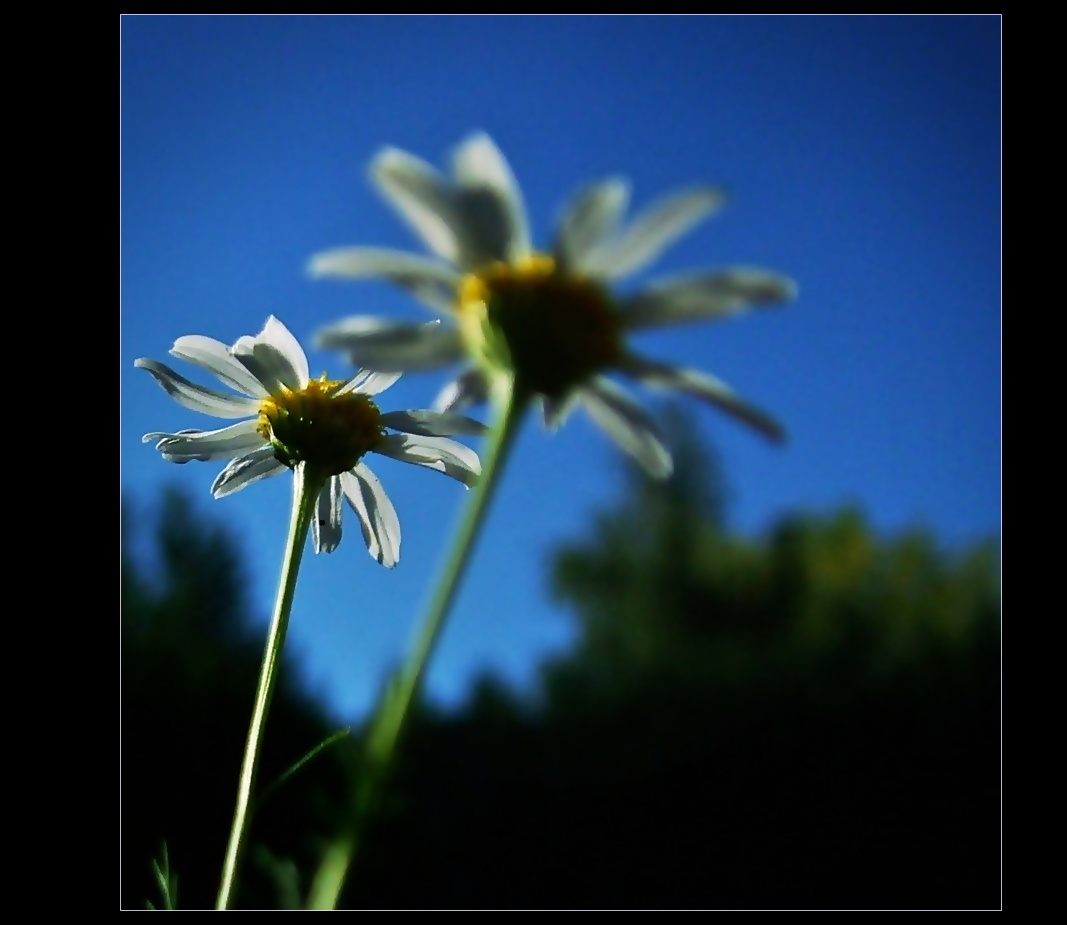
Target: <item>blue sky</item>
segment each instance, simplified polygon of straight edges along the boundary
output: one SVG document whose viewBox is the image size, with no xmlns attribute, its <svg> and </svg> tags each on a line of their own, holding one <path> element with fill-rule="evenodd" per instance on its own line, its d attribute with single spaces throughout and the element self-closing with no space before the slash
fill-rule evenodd
<svg viewBox="0 0 1067 925">
<path fill-rule="evenodd" d="M 310 337 L 320 326 L 353 313 L 428 320 L 419 304 L 379 282 L 311 281 L 305 269 L 312 253 L 343 244 L 423 249 L 367 181 L 366 166 L 382 145 L 394 145 L 444 167 L 454 146 L 476 129 L 488 132 L 505 153 L 523 190 L 536 244 L 547 245 L 561 207 L 580 186 L 608 175 L 630 178 L 635 209 L 683 186 L 709 182 L 729 192 L 729 205 L 623 288 L 675 272 L 735 264 L 759 265 L 789 274 L 800 284 L 797 302 L 725 322 L 658 331 L 637 338 L 644 354 L 713 372 L 786 423 L 790 442 L 778 448 L 708 408 L 694 409 L 702 431 L 719 451 L 731 490 L 733 527 L 756 534 L 787 511 L 861 503 L 882 532 L 925 522 L 954 546 L 999 530 L 1001 411 L 1001 26 L 999 17 L 362 17 L 121 17 L 121 486 L 146 507 L 164 484 L 181 482 L 230 525 L 246 550 L 257 610 L 270 612 L 288 517 L 290 479 L 278 477 L 215 503 L 208 493 L 219 463 L 168 464 L 139 439 L 144 432 L 216 425 L 174 403 L 133 361 L 142 355 L 162 360 L 180 334 L 205 334 L 230 343 L 276 314 L 307 347 L 313 373 L 348 374 L 341 358 L 312 350 Z M 547 558 L 559 541 L 584 535 L 591 513 L 618 497 L 615 448 L 580 414 L 552 437 L 528 421 L 428 678 L 432 697 L 458 703 L 473 676 L 486 669 L 529 685 L 544 654 L 567 647 L 573 621 L 546 594 Z M 403 530 L 402 561 L 390 572 L 369 559 L 350 511 L 338 551 L 304 559 L 289 636 L 310 685 L 347 718 L 365 711 L 390 665 L 402 656 L 463 501 L 464 489 L 436 474 L 377 456 L 369 461 L 397 507 Z M 445 379 L 437 374 L 410 374 L 381 396 L 383 410 L 427 407 Z M 173 360 L 175 369 L 208 384 L 194 368 Z"/>
</svg>

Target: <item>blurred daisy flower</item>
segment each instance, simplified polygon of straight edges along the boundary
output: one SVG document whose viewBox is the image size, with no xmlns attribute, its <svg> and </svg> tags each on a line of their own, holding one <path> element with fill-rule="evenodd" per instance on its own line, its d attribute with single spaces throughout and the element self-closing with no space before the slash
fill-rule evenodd
<svg viewBox="0 0 1067 925">
<path fill-rule="evenodd" d="M 384 278 L 412 293 L 447 321 L 419 325 L 366 317 L 350 317 L 319 332 L 318 346 L 345 351 L 355 365 L 387 372 L 430 369 L 467 361 L 469 366 L 440 394 L 434 407 L 449 411 L 488 398 L 498 377 L 513 378 L 515 389 L 541 398 L 545 423 L 554 429 L 577 403 L 625 450 L 657 478 L 670 474 L 672 461 L 646 411 L 605 373 L 618 372 L 646 385 L 676 389 L 708 402 L 776 441 L 784 437 L 779 423 L 711 375 L 650 360 L 632 351 L 625 340 L 629 331 L 740 314 L 751 307 L 778 304 L 795 297 L 795 283 L 780 274 L 747 266 L 667 278 L 628 295 L 613 295 L 608 284 L 643 269 L 679 237 L 722 206 L 723 196 L 713 189 L 694 188 L 661 200 L 624 226 L 621 221 L 630 193 L 622 179 L 607 179 L 580 192 L 564 214 L 550 255 L 533 251 L 522 196 L 505 158 L 487 135 L 476 134 L 457 147 L 450 181 L 421 159 L 388 147 L 373 160 L 371 179 L 436 256 L 430 257 L 383 249 L 356 247 L 329 250 L 313 257 L 308 268 L 315 277 Z"/>
<path fill-rule="evenodd" d="M 214 498 L 222 498 L 256 482 L 303 463 L 323 483 L 312 527 L 316 552 L 332 552 L 340 543 L 342 496 L 356 512 L 370 554 L 384 566 L 393 567 L 399 559 L 400 529 L 396 512 L 378 479 L 361 459 L 370 452 L 440 471 L 470 486 L 481 472 L 477 453 L 446 436 L 483 434 L 484 425 L 454 413 L 425 410 L 382 413 L 373 398 L 393 384 L 401 374 L 362 371 L 349 381 L 310 378 L 307 358 L 297 339 L 272 315 L 258 336 L 242 336 L 231 348 L 207 336 L 180 336 L 169 353 L 204 368 L 240 394 L 227 394 L 195 384 L 158 361 L 141 358 L 134 365 L 147 370 L 180 405 L 221 419 L 246 419 L 218 430 L 184 430 L 173 433 L 148 433 L 142 441 L 158 440 L 156 447 L 167 461 L 231 459 L 211 486 Z"/>
</svg>

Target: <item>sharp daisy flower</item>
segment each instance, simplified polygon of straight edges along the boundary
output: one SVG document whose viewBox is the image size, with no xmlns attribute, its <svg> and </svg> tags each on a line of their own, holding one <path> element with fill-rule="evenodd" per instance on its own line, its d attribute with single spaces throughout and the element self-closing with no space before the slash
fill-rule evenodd
<svg viewBox="0 0 1067 925">
<path fill-rule="evenodd" d="M 489 137 L 478 133 L 457 147 L 450 181 L 424 161 L 398 149 L 385 148 L 372 163 L 371 179 L 435 255 L 431 257 L 374 248 L 341 248 L 317 254 L 309 264 L 314 277 L 384 278 L 404 288 L 452 323 L 418 325 L 365 317 L 348 318 L 318 333 L 320 347 L 344 350 L 357 366 L 393 371 L 429 369 L 467 360 L 474 361 L 441 393 L 435 406 L 446 411 L 488 398 L 496 375 L 514 376 L 515 387 L 540 396 L 546 425 L 556 427 L 577 403 L 620 445 L 656 477 L 671 473 L 671 459 L 646 411 L 604 373 L 619 372 L 647 385 L 671 388 L 697 396 L 778 441 L 783 430 L 769 415 L 738 397 L 725 383 L 708 374 L 639 357 L 625 342 L 630 330 L 737 315 L 751 307 L 781 303 L 796 295 L 793 282 L 779 274 L 747 266 L 669 278 L 627 295 L 612 295 L 608 285 L 647 266 L 671 243 L 721 206 L 723 195 L 708 188 L 691 189 L 665 199 L 620 228 L 630 193 L 623 179 L 609 179 L 591 186 L 574 199 L 561 221 L 551 254 L 533 252 L 521 194 L 505 159 Z"/>
<path fill-rule="evenodd" d="M 485 425 L 454 413 L 425 410 L 382 413 L 373 398 L 393 384 L 401 374 L 363 371 L 348 381 L 310 378 L 307 358 L 296 338 L 272 315 L 258 335 L 241 337 L 232 347 L 200 335 L 179 337 L 169 353 L 204 368 L 240 394 L 227 394 L 195 384 L 159 362 L 141 357 L 134 364 L 148 371 L 180 405 L 215 417 L 246 419 L 218 430 L 183 430 L 173 433 L 148 433 L 142 441 L 154 441 L 163 458 L 176 463 L 231 458 L 212 486 L 213 497 L 220 498 L 304 462 L 323 482 L 312 527 L 316 552 L 332 552 L 340 542 L 342 498 L 346 499 L 358 516 L 369 553 L 384 566 L 393 567 L 399 559 L 400 531 L 397 515 L 380 482 L 362 460 L 371 452 L 442 472 L 470 486 L 481 472 L 477 453 L 447 436 L 483 434 Z"/>
</svg>

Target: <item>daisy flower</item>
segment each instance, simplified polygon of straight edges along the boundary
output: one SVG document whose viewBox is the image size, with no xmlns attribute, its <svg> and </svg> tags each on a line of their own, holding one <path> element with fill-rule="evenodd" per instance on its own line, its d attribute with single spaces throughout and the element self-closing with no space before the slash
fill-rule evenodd
<svg viewBox="0 0 1067 925">
<path fill-rule="evenodd" d="M 272 315 L 258 336 L 243 336 L 231 347 L 209 337 L 196 335 L 179 337 L 170 353 L 210 372 L 240 394 L 227 394 L 193 383 L 160 362 L 141 357 L 134 365 L 147 370 L 170 396 L 183 406 L 221 419 L 245 418 L 219 430 L 182 430 L 175 433 L 148 433 L 142 441 L 153 441 L 165 460 L 178 463 L 231 458 L 211 487 L 216 499 L 303 463 L 323 483 L 312 524 L 315 552 L 332 552 L 340 543 L 342 497 L 356 513 L 370 554 L 381 564 L 392 568 L 399 559 L 400 529 L 396 512 L 378 479 L 362 460 L 369 451 L 442 472 L 470 486 L 481 472 L 477 453 L 446 436 L 484 433 L 484 425 L 455 413 L 424 410 L 382 413 L 373 398 L 393 384 L 401 374 L 362 371 L 349 381 L 310 378 L 307 358 L 297 339 Z"/>
<path fill-rule="evenodd" d="M 656 477 L 668 476 L 673 464 L 647 412 L 606 373 L 618 372 L 648 386 L 671 388 L 698 397 L 776 441 L 784 436 L 779 424 L 712 375 L 643 358 L 627 345 L 629 332 L 684 322 L 732 317 L 752 307 L 777 304 L 795 297 L 795 284 L 783 275 L 752 267 L 737 267 L 664 279 L 625 296 L 612 294 L 609 285 L 651 264 L 666 247 L 720 207 L 724 199 L 716 189 L 696 188 L 665 198 L 625 225 L 621 221 L 629 199 L 628 185 L 618 177 L 597 183 L 577 195 L 562 218 L 550 254 L 533 251 L 521 193 L 504 157 L 486 134 L 475 134 L 455 150 L 451 181 L 412 154 L 386 147 L 370 167 L 373 182 L 434 254 L 430 257 L 384 249 L 356 247 L 330 250 L 312 257 L 309 268 L 313 277 L 384 278 L 412 293 L 446 321 L 419 325 L 365 317 L 348 318 L 318 333 L 319 346 L 345 351 L 355 365 L 385 371 L 422 370 L 464 362 L 468 365 L 440 395 L 435 406 L 446 411 L 488 398 L 498 377 L 512 377 L 520 394 L 540 396 L 545 424 L 554 429 L 577 404 L 620 446 Z"/>
</svg>

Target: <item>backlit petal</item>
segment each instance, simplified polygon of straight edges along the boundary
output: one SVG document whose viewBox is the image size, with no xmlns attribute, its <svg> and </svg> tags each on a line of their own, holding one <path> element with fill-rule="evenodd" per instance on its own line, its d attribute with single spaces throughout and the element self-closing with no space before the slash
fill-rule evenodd
<svg viewBox="0 0 1067 925">
<path fill-rule="evenodd" d="M 230 352 L 262 383 L 270 394 L 277 394 L 283 387 L 295 391 L 306 385 L 309 378 L 309 369 L 306 356 L 298 341 L 281 322 L 271 315 L 260 333 L 254 337 L 245 335 L 237 340 Z"/>
<path fill-rule="evenodd" d="M 334 476 L 329 478 L 319 494 L 316 513 L 312 521 L 313 542 L 316 553 L 329 553 L 335 550 L 341 541 L 342 533 L 341 501 L 342 493 L 340 477 Z"/>
<path fill-rule="evenodd" d="M 489 136 L 478 132 L 458 147 L 454 155 L 453 170 L 459 187 L 458 196 L 468 234 L 477 244 L 476 251 L 465 255 L 461 263 L 468 268 L 475 268 L 487 259 L 512 262 L 528 255 L 530 251 L 529 231 L 522 195 L 506 159 Z"/>
<path fill-rule="evenodd" d="M 337 391 L 335 395 L 342 395 L 351 392 L 371 396 L 381 393 L 390 387 L 401 378 L 402 372 L 379 372 L 365 369 L 360 371 L 356 376 Z"/>
<path fill-rule="evenodd" d="M 464 230 L 454 191 L 435 168 L 415 156 L 395 148 L 385 148 L 373 161 L 370 172 L 372 180 L 411 226 L 430 250 L 449 262 L 459 263 L 464 244 L 463 240 Z"/>
<path fill-rule="evenodd" d="M 434 369 L 461 360 L 465 354 L 459 331 L 454 326 L 433 322 L 417 324 L 356 315 L 320 330 L 316 336 L 316 345 L 321 349 L 344 351 L 354 366 L 384 372 L 391 371 L 398 372 Z"/>
<path fill-rule="evenodd" d="M 454 380 L 445 386 L 435 399 L 433 403 L 433 409 L 440 411 L 451 411 L 458 410 L 473 404 L 485 403 L 489 397 L 489 384 L 487 378 L 481 369 L 472 366 Z"/>
<path fill-rule="evenodd" d="M 445 413 L 429 410 L 395 411 L 382 415 L 381 422 L 385 427 L 411 434 L 426 436 L 476 435 L 484 435 L 488 430 L 485 424 L 459 414 Z"/>
<path fill-rule="evenodd" d="M 578 392 L 573 390 L 558 398 L 542 396 L 542 413 L 545 426 L 549 431 L 554 431 L 562 425 L 572 412 L 578 401 Z"/>
<path fill-rule="evenodd" d="M 435 259 L 393 250 L 358 247 L 347 247 L 324 251 L 312 257 L 307 269 L 313 277 L 331 277 L 355 279 L 383 278 L 409 292 L 429 307 L 442 314 L 450 314 L 455 302 L 455 294 L 462 276 L 450 266 Z"/>
<path fill-rule="evenodd" d="M 662 200 L 645 210 L 620 234 L 597 247 L 586 257 L 585 268 L 588 273 L 610 279 L 616 279 L 635 273 L 655 260 L 671 244 L 720 207 L 724 201 L 724 194 L 712 189 L 694 189 L 677 194 Z"/>
<path fill-rule="evenodd" d="M 344 495 L 358 516 L 365 542 L 370 553 L 379 563 L 389 568 L 394 567 L 399 559 L 400 537 L 400 525 L 394 508 L 379 481 L 365 464 L 359 463 L 352 472 L 342 473 L 339 477 Z"/>
<path fill-rule="evenodd" d="M 558 230 L 554 252 L 557 260 L 564 272 L 582 273 L 585 269 L 585 257 L 614 232 L 629 200 L 629 186 L 622 178 L 613 178 L 596 184 L 579 193 L 565 213 Z"/>
<path fill-rule="evenodd" d="M 481 471 L 480 462 L 475 451 L 464 445 L 446 438 L 419 436 L 408 434 L 392 434 L 383 438 L 374 451 L 401 461 L 433 469 L 458 480 L 469 486 L 474 484 Z"/>
<path fill-rule="evenodd" d="M 233 460 L 222 470 L 213 483 L 211 491 L 214 498 L 219 499 L 234 493 L 252 483 L 274 475 L 285 470 L 285 466 L 275 458 L 273 447 L 267 446 Z"/>
<path fill-rule="evenodd" d="M 199 335 L 190 335 L 178 338 L 169 353 L 174 356 L 196 364 L 216 375 L 221 381 L 246 395 L 261 399 L 269 395 L 259 381 L 232 355 L 228 346 L 217 340 Z"/>
<path fill-rule="evenodd" d="M 796 297 L 796 284 L 785 276 L 756 268 L 733 268 L 726 270 L 659 281 L 620 301 L 619 308 L 624 326 L 633 329 L 706 319 L 714 319 L 740 314 L 754 307 L 779 305 Z"/>
<path fill-rule="evenodd" d="M 231 459 L 248 451 L 262 447 L 265 439 L 257 432 L 257 419 L 250 419 L 214 431 L 188 430 L 171 433 L 151 433 L 143 435 L 142 442 L 158 441 L 156 448 L 168 462 L 184 463 L 193 460 L 206 461 L 216 459 Z"/>
<path fill-rule="evenodd" d="M 186 408 L 202 413 L 221 418 L 239 418 L 258 414 L 259 402 L 250 397 L 226 395 L 196 384 L 184 378 L 162 363 L 146 358 L 138 358 L 134 365 L 149 372 L 169 395 Z"/>
<path fill-rule="evenodd" d="M 780 424 L 767 413 L 743 400 L 726 384 L 710 374 L 690 369 L 678 368 L 631 356 L 622 367 L 623 371 L 647 385 L 668 388 L 686 392 L 726 412 L 777 442 L 784 441 L 784 431 Z"/>
<path fill-rule="evenodd" d="M 587 411 L 618 446 L 637 460 L 653 478 L 665 478 L 671 474 L 673 467 L 672 460 L 648 414 L 621 388 L 605 378 L 601 377 L 594 380 L 579 391 L 579 397 Z"/>
</svg>

